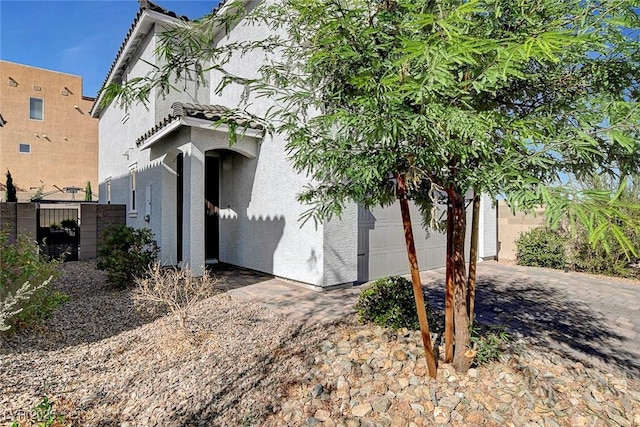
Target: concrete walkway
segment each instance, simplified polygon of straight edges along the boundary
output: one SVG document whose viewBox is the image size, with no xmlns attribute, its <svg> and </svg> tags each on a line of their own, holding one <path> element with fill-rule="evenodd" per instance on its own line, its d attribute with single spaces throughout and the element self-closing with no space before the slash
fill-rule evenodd
<svg viewBox="0 0 640 427">
<path fill-rule="evenodd" d="M 476 298 L 476 312 L 478 321 L 484 324 L 506 325 L 513 335 L 525 337 L 542 346 L 551 347 L 587 363 L 609 366 L 640 378 L 640 282 L 629 281 L 554 270 L 505 265 L 494 262 L 478 263 L 478 288 Z M 248 299 L 307 324 L 335 320 L 355 313 L 353 306 L 362 287 L 323 292 L 312 291 L 269 276 L 243 269 L 221 269 L 215 273 L 225 278 L 224 289 L 237 296 Z M 435 308 L 443 309 L 444 269 L 439 269 L 421 273 L 427 301 Z"/>
</svg>

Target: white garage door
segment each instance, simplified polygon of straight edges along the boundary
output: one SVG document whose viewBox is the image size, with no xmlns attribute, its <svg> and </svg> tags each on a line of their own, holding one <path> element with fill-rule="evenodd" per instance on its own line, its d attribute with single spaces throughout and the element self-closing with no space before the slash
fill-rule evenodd
<svg viewBox="0 0 640 427">
<path fill-rule="evenodd" d="M 369 211 L 360 206 L 358 216 L 358 282 L 364 282 L 386 276 L 409 274 L 409 268 L 399 202 L 385 208 L 376 207 Z M 424 271 L 445 266 L 446 240 L 446 234 L 432 230 L 425 230 L 422 226 L 422 219 L 418 209 L 414 204 L 410 202 L 410 210 L 419 268 Z"/>
</svg>

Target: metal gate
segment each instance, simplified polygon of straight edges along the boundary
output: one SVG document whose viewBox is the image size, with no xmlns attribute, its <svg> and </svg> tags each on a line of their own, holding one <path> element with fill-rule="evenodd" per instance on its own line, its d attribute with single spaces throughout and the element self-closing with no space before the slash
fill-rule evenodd
<svg viewBox="0 0 640 427">
<path fill-rule="evenodd" d="M 43 251 L 47 255 L 54 258 L 61 258 L 67 261 L 78 260 L 78 255 L 80 243 L 80 236 L 79 209 L 75 208 L 38 208 L 37 213 L 37 219 L 38 223 L 37 232 L 37 240 Z"/>
</svg>

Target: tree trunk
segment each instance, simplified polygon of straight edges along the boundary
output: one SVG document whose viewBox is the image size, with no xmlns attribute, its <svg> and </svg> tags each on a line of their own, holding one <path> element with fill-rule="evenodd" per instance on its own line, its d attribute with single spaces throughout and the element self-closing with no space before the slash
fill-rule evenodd
<svg viewBox="0 0 640 427">
<path fill-rule="evenodd" d="M 466 219 L 464 202 L 464 198 L 453 190 L 449 196 L 453 206 L 454 233 L 453 246 L 453 271 L 454 293 L 454 340 L 455 346 L 454 350 L 453 367 L 458 372 L 464 373 L 469 369 L 474 355 L 470 353 L 470 336 L 467 306 L 467 287 L 466 272 L 464 256 L 464 246 L 466 226 Z"/>
<path fill-rule="evenodd" d="M 414 295 L 421 333 L 429 375 L 436 379 L 437 367 L 432 345 L 421 283 L 416 253 L 411 221 L 408 202 L 406 195 L 406 184 L 403 175 L 396 173 L 398 191 L 407 251 L 411 274 Z"/>
<path fill-rule="evenodd" d="M 454 293 L 453 278 L 453 244 L 454 226 L 452 205 L 449 202 L 447 209 L 447 220 L 446 269 L 445 292 L 445 329 L 444 333 L 445 343 L 445 349 L 444 362 L 451 363 L 453 358 L 454 345 L 453 347 L 454 331 L 453 300 Z"/>
<path fill-rule="evenodd" d="M 480 196 L 474 191 L 471 234 L 469 273 L 468 280 L 467 305 L 470 329 L 473 325 L 475 304 L 476 278 L 476 273 L 478 252 L 479 226 L 480 202 Z"/>
</svg>

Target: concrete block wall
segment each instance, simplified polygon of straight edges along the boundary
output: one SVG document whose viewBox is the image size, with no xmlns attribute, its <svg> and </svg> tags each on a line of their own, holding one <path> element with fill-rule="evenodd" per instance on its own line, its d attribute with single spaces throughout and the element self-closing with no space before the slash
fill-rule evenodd
<svg viewBox="0 0 640 427">
<path fill-rule="evenodd" d="M 545 216 L 543 208 L 537 208 L 534 215 L 526 215 L 521 212 L 512 213 L 511 208 L 507 206 L 504 200 L 498 200 L 498 217 L 497 221 L 498 227 L 498 260 L 516 260 L 516 248 L 515 241 L 520 237 L 521 233 L 526 232 L 532 229 L 541 227 L 545 225 Z"/>
<path fill-rule="evenodd" d="M 84 260 L 96 258 L 104 229 L 111 225 L 118 224 L 126 224 L 126 205 L 100 205 L 85 203 L 80 206 L 81 229 L 80 234 L 80 248 L 79 259 Z M 10 242 L 16 242 L 18 234 L 25 236 L 35 241 L 37 237 L 37 203 L 12 203 L 2 202 L 0 206 L 0 229 L 8 233 Z"/>
<path fill-rule="evenodd" d="M 96 251 L 98 250 L 105 229 L 112 225 L 122 224 L 126 225 L 126 205 L 114 205 L 110 204 L 104 205 L 96 205 Z"/>
<path fill-rule="evenodd" d="M 8 233 L 9 242 L 16 242 L 18 234 L 26 236 L 35 241 L 37 237 L 37 205 L 34 203 L 23 203 L 5 202 L 0 204 L 0 229 L 4 232 Z"/>
<path fill-rule="evenodd" d="M 17 212 L 17 203 L 12 203 L 6 202 L 4 203 L 0 203 L 0 230 L 3 232 L 8 233 L 8 238 L 10 242 L 15 242 L 17 238 L 16 216 Z"/>
</svg>

